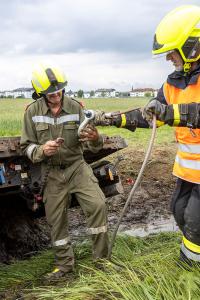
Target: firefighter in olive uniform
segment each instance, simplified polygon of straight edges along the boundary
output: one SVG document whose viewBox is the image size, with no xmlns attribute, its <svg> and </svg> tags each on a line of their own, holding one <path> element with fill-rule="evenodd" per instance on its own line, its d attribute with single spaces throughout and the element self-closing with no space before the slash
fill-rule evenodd
<svg viewBox="0 0 200 300">
<path fill-rule="evenodd" d="M 84 141 L 92 152 L 97 152 L 103 147 L 103 141 L 102 137 L 95 128 L 89 125 L 81 132 L 80 139 L 77 134 L 79 125 L 84 120 L 84 113 L 80 104 L 75 100 L 64 96 L 64 87 L 68 84 L 65 76 L 59 68 L 41 65 L 33 71 L 32 82 L 34 90 L 33 98 L 37 100 L 30 105 L 25 112 L 21 142 L 21 147 L 23 151 L 33 163 L 40 162 L 43 176 L 48 168 L 49 170 L 46 184 L 44 188 L 43 199 L 45 206 L 46 217 L 51 229 L 51 238 L 53 247 L 55 251 L 55 268 L 52 273 L 47 274 L 47 279 L 57 279 L 74 270 L 74 256 L 68 232 L 68 225 L 67 208 L 72 194 L 74 193 L 87 219 L 88 233 L 91 234 L 93 243 L 93 256 L 94 260 L 102 259 L 107 257 L 108 248 L 107 217 L 106 207 L 104 194 L 101 190 L 90 166 L 84 161 L 82 143 Z"/>
<path fill-rule="evenodd" d="M 195 265 L 200 263 L 200 30 L 199 26 L 200 18 L 200 7 L 191 5 L 186 5 L 177 8 L 165 16 L 157 28 L 154 40 L 152 53 L 155 55 L 166 53 L 166 60 L 170 60 L 173 64 L 175 68 L 174 72 L 168 76 L 167 80 L 159 91 L 157 97 L 151 100 L 143 110 L 143 116 L 145 120 L 151 122 L 153 114 L 155 114 L 159 123 L 158 125 L 165 124 L 176 127 L 176 137 L 178 145 L 178 149 L 174 164 L 173 173 L 177 178 L 177 184 L 172 199 L 171 207 L 176 221 L 183 234 L 180 256 L 180 260 L 190 265 Z M 113 121 L 117 127 L 123 127 L 134 130 L 137 127 L 141 127 L 141 112 L 137 111 L 132 111 Z M 150 127 L 147 123 L 144 127 Z"/>
</svg>

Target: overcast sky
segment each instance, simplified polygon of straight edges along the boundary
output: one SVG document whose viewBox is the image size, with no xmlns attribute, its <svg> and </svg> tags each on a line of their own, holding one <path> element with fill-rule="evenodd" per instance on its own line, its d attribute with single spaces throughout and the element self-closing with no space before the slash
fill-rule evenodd
<svg viewBox="0 0 200 300">
<path fill-rule="evenodd" d="M 155 28 L 164 15 L 175 7 L 185 4 L 199 4 L 199 0 L 185 1 L 181 0 L 64 0 L 0 0 L 0 17 L 1 21 L 0 32 L 0 64 L 1 68 L 0 85 L 0 90 L 13 89 L 19 87 L 30 87 L 31 71 L 37 63 L 44 62 L 52 63 L 62 67 L 68 78 L 68 89 L 76 90 L 80 88 L 86 90 L 101 88 L 114 88 L 124 91 L 139 87 L 150 87 L 159 88 L 169 72 L 173 71 L 172 67 L 169 62 L 165 62 L 163 58 L 153 59 L 151 53 L 152 44 Z"/>
</svg>

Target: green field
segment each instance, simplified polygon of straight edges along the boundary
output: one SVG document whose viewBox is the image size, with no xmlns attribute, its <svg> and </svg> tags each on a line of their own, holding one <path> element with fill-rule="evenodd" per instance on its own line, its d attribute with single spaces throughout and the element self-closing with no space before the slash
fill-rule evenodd
<svg viewBox="0 0 200 300">
<path fill-rule="evenodd" d="M 113 254 L 116 260 L 125 266 L 123 269 L 117 270 L 108 263 L 105 271 L 101 271 L 95 268 L 91 261 L 91 252 L 88 243 L 76 244 L 75 250 L 76 258 L 76 273 L 63 280 L 58 283 L 45 284 L 41 282 L 42 275 L 51 270 L 53 263 L 53 253 L 50 251 L 46 251 L 28 260 L 14 263 L 9 266 L 2 266 L 0 270 L 0 292 L 6 291 L 6 298 L 0 298 L 8 300 L 14 299 L 39 300 L 196 300 L 200 299 L 200 283 L 199 268 L 194 268 L 189 271 L 177 266 L 176 262 L 178 257 L 179 250 L 179 246 L 181 239 L 180 235 L 176 233 L 163 233 L 158 235 L 154 235 L 144 238 L 135 238 L 126 236 L 120 237 L 118 235 L 116 246 Z M 23 294 L 18 292 L 16 290 L 23 290 Z"/>
<path fill-rule="evenodd" d="M 27 105 L 32 102 L 31 100 L 15 99 L 0 99 L 0 136 L 16 136 L 21 134 L 22 123 L 23 119 L 24 112 Z M 142 107 L 148 102 L 149 98 L 127 98 L 123 99 L 117 98 L 105 99 L 91 99 L 83 100 L 85 105 L 86 110 L 87 109 L 102 110 L 107 112 L 116 111 L 124 111 L 133 108 Z M 120 129 L 113 127 L 102 127 L 98 129 L 101 133 L 109 135 L 120 135 L 127 139 L 130 144 L 142 144 L 142 145 L 146 144 L 150 137 L 151 130 L 142 129 L 138 129 L 133 133 L 125 129 Z M 164 127 L 158 129 L 156 143 L 159 144 L 164 144 L 172 142 L 174 140 L 173 129 L 167 126 L 162 126 Z"/>
</svg>

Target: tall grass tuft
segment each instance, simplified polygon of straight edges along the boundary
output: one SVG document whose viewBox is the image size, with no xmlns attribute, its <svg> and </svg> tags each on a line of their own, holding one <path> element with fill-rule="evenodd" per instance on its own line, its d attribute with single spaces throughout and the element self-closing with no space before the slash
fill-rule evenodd
<svg viewBox="0 0 200 300">
<path fill-rule="evenodd" d="M 164 233 L 163 234 L 155 235 L 145 238 L 135 238 L 123 236 L 117 238 L 117 242 L 114 250 L 113 259 L 119 263 L 124 265 L 124 268 L 116 269 L 115 265 L 108 262 L 105 266 L 105 271 L 99 270 L 87 263 L 83 264 L 79 259 L 79 271 L 77 275 L 77 279 L 73 282 L 64 283 L 60 286 L 36 287 L 28 294 L 34 296 L 39 300 L 66 300 L 64 299 L 73 300 L 125 300 L 180 300 L 199 299 L 200 295 L 200 283 L 199 270 L 191 268 L 190 272 L 178 267 L 177 263 L 179 252 L 180 235 L 176 233 L 172 234 Z"/>
</svg>

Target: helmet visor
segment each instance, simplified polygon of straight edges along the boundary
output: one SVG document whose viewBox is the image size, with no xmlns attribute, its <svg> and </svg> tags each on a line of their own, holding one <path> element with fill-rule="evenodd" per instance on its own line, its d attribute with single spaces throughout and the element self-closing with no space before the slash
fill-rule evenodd
<svg viewBox="0 0 200 300">
<path fill-rule="evenodd" d="M 177 50 L 169 50 L 171 51 L 167 51 L 159 54 L 154 54 L 153 53 L 152 58 L 155 59 L 159 58 L 164 57 L 168 54 L 170 54 L 174 52 L 175 51 Z"/>
<path fill-rule="evenodd" d="M 51 96 L 58 93 L 62 92 L 64 89 L 64 88 L 57 90 L 53 92 L 48 93 L 46 94 L 47 96 Z"/>
</svg>

